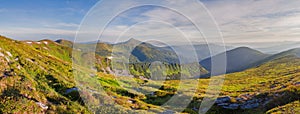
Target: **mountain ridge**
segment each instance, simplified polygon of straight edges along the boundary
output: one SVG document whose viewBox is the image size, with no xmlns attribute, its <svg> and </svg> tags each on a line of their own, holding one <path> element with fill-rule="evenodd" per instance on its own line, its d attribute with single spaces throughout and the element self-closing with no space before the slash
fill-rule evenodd
<svg viewBox="0 0 300 114">
<path fill-rule="evenodd" d="M 203 67 L 209 71 L 211 70 L 211 62 L 212 58 L 217 61 L 223 59 L 225 59 L 221 57 L 225 57 L 227 58 L 226 73 L 229 73 L 241 71 L 249 68 L 254 67 L 253 64 L 259 61 L 264 59 L 269 56 L 270 56 L 269 54 L 265 54 L 259 51 L 252 49 L 248 47 L 239 47 L 234 49 L 233 49 L 219 54 L 212 57 L 207 58 L 201 61 L 200 62 L 200 63 Z"/>
</svg>

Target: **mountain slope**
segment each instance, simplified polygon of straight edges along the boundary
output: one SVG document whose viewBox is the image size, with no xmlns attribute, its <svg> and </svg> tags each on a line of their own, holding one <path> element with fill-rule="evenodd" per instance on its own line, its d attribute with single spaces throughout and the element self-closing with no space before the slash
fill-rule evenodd
<svg viewBox="0 0 300 114">
<path fill-rule="evenodd" d="M 264 59 L 270 55 L 266 54 L 265 54 L 247 47 L 241 47 L 231 50 L 227 51 L 226 53 L 222 53 L 206 59 L 202 60 L 200 63 L 203 67 L 209 71 L 211 70 L 211 61 L 213 57 L 216 60 L 221 60 L 225 55 L 226 54 L 227 59 L 227 63 L 226 72 L 229 73 L 240 71 L 244 70 L 248 68 L 253 67 L 253 64 Z"/>
<path fill-rule="evenodd" d="M 62 39 L 58 39 L 60 40 L 56 40 L 55 42 L 60 44 L 64 46 L 72 48 L 73 44 L 73 42 L 71 41 L 66 40 Z"/>
<path fill-rule="evenodd" d="M 115 57 L 119 57 L 121 59 L 129 59 L 131 63 L 132 62 L 151 62 L 158 61 L 174 63 L 174 62 L 178 62 L 176 54 L 172 51 L 166 50 L 160 50 L 160 48 L 155 46 L 148 43 L 142 42 L 138 40 L 132 38 L 127 41 L 115 44 L 111 44 L 102 42 L 99 42 L 95 44 L 76 44 L 76 46 L 80 49 L 85 52 L 88 52 L 89 50 L 93 50 L 96 45 L 95 53 L 105 58 L 107 57 L 114 56 L 112 55 L 113 53 Z"/>
<path fill-rule="evenodd" d="M 264 63 L 257 67 L 248 69 L 244 71 L 228 74 L 226 74 L 226 79 L 223 84 L 222 90 L 220 95 L 222 95 L 216 103 L 216 109 L 212 109 L 210 110 L 216 113 L 255 113 L 288 112 L 297 112 L 300 107 L 296 104 L 300 99 L 300 88 L 299 90 L 300 82 L 300 58 L 296 56 L 291 55 L 278 58 Z M 225 98 L 230 99 L 227 101 L 221 101 Z"/>
<path fill-rule="evenodd" d="M 78 92 L 70 94 L 64 93 L 69 89 L 75 87 L 75 83 L 73 79 L 72 70 L 72 66 L 69 62 L 62 59 L 58 57 L 52 55 L 46 51 L 44 52 L 37 49 L 36 50 L 36 46 L 31 46 L 35 43 L 34 45 L 41 45 L 45 46 L 48 45 L 51 47 L 50 41 L 43 40 L 39 43 L 35 42 L 22 42 L 9 39 L 1 36 L 0 39 L 0 85 L 0 113 L 29 113 L 33 112 L 38 113 L 79 113 L 77 112 L 87 113 L 89 112 L 80 99 Z"/>
<path fill-rule="evenodd" d="M 300 46 L 300 42 L 276 42 L 278 43 L 274 43 L 272 44 L 277 44 L 272 46 L 261 48 L 257 48 L 257 50 L 259 50 L 265 53 L 275 54 L 278 53 L 288 50 L 290 50 L 294 48 L 299 48 Z"/>
</svg>

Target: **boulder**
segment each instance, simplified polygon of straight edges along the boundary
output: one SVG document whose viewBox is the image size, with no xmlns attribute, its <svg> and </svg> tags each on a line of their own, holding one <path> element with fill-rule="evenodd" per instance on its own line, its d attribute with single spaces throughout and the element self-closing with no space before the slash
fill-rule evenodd
<svg viewBox="0 0 300 114">
<path fill-rule="evenodd" d="M 48 106 L 40 102 L 36 102 L 36 104 L 42 108 L 43 110 L 47 110 L 48 108 Z"/>
<path fill-rule="evenodd" d="M 238 104 L 231 104 L 227 106 L 223 106 L 223 108 L 228 109 L 233 109 L 231 110 L 238 109 L 240 105 Z"/>
<path fill-rule="evenodd" d="M 67 89 L 65 93 L 66 94 L 68 94 L 74 91 L 78 91 L 78 88 L 74 87 L 74 88 Z"/>
<path fill-rule="evenodd" d="M 242 110 L 243 109 L 251 109 L 259 107 L 259 103 L 248 103 L 244 104 L 240 106 Z"/>
<path fill-rule="evenodd" d="M 217 98 L 215 102 L 218 104 L 228 102 L 232 99 L 228 96 L 226 96 L 224 97 Z"/>
</svg>

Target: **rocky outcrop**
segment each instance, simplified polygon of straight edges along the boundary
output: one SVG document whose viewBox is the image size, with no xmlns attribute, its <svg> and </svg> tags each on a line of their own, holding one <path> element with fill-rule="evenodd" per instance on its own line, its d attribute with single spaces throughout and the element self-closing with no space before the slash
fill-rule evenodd
<svg viewBox="0 0 300 114">
<path fill-rule="evenodd" d="M 263 104 L 264 104 L 270 100 L 267 98 L 258 98 L 254 97 L 256 96 L 260 93 L 256 93 L 254 94 L 243 94 L 238 97 L 235 98 L 228 96 L 217 98 L 216 103 L 215 101 L 216 105 L 217 105 L 225 109 L 233 109 L 231 110 L 240 109 L 252 109 L 257 108 Z"/>
<path fill-rule="evenodd" d="M 73 88 L 67 89 L 65 92 L 65 94 L 68 94 L 75 91 L 79 91 L 79 89 L 75 87 Z"/>
</svg>

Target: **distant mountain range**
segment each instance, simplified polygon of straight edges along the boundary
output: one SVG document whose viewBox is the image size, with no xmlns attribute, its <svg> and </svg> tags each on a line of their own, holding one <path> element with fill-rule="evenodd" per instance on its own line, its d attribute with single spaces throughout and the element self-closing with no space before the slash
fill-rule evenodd
<svg viewBox="0 0 300 114">
<path fill-rule="evenodd" d="M 207 44 L 197 44 L 190 46 L 185 45 L 169 46 L 155 46 L 150 43 L 146 42 L 142 42 L 138 40 L 132 38 L 127 41 L 118 43 L 116 44 L 112 44 L 100 42 L 96 44 L 96 53 L 101 56 L 104 57 L 112 56 L 112 53 L 117 55 L 119 57 L 131 55 L 130 56 L 129 60 L 134 63 L 135 62 L 150 62 L 159 61 L 173 63 L 179 63 L 178 55 L 194 55 L 192 53 L 196 53 L 199 62 L 206 70 L 211 71 L 211 59 L 214 58 L 217 60 L 226 53 L 221 50 L 225 48 L 215 44 L 211 44 L 209 49 Z M 226 49 L 227 65 L 226 72 L 229 73 L 237 72 L 245 70 L 249 68 L 256 67 L 262 64 L 280 56 L 284 56 L 285 54 L 289 54 L 297 52 L 297 49 L 288 50 L 288 51 L 276 54 L 270 54 L 261 52 L 257 50 L 246 47 L 241 47 L 235 48 L 231 46 L 226 46 L 225 49 Z M 61 44 L 65 46 L 72 46 L 72 42 L 64 40 L 57 40 L 56 42 Z M 95 44 L 78 44 L 84 47 L 91 47 L 95 45 Z M 211 49 L 220 54 L 214 55 L 210 55 Z M 185 56 L 183 58 L 187 60 L 193 57 Z"/>
<path fill-rule="evenodd" d="M 281 58 L 293 56 L 296 57 L 300 57 L 300 48 L 297 48 L 286 51 L 276 54 L 266 54 L 256 50 L 246 47 L 240 47 L 227 51 L 225 54 L 225 52 L 212 57 L 210 57 L 201 61 L 200 62 L 200 63 L 206 70 L 211 71 L 211 61 L 213 58 L 217 61 L 220 61 L 224 56 L 227 58 L 226 73 L 230 73 L 242 71 L 247 69 L 259 66 L 267 62 L 268 62 Z"/>
<path fill-rule="evenodd" d="M 216 60 L 217 61 L 225 61 L 221 59 L 223 59 L 227 60 L 226 72 L 229 73 L 241 71 L 249 68 L 253 67 L 253 64 L 259 61 L 264 59 L 269 56 L 269 55 L 247 47 L 240 47 L 227 51 L 226 53 L 224 52 L 220 54 L 208 58 L 201 61 L 200 64 L 204 66 L 203 67 L 209 71 L 211 71 L 211 65 L 212 59 Z M 226 59 L 224 58 L 225 56 L 226 58 Z"/>
</svg>

